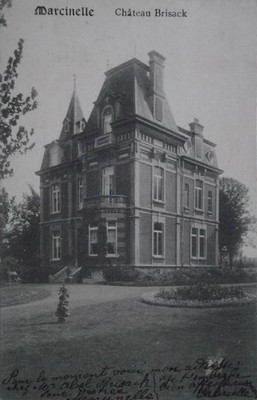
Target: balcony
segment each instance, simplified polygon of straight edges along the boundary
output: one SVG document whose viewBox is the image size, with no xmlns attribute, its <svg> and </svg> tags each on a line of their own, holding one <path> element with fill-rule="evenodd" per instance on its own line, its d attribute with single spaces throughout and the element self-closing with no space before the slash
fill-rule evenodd
<svg viewBox="0 0 257 400">
<path fill-rule="evenodd" d="M 102 136 L 95 138 L 95 148 L 99 148 L 107 146 L 113 143 L 113 136 L 111 132 L 110 134 L 106 134 Z"/>
<path fill-rule="evenodd" d="M 98 196 L 90 197 L 84 199 L 84 207 L 86 208 L 90 207 L 94 207 L 103 208 L 101 207 L 108 208 L 122 208 L 127 207 L 127 196 L 119 195 L 102 195 Z"/>
</svg>

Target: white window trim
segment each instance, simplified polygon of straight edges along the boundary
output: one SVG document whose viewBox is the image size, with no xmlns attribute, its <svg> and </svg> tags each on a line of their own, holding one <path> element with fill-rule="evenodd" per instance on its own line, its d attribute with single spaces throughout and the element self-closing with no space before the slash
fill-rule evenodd
<svg viewBox="0 0 257 400">
<path fill-rule="evenodd" d="M 192 260 L 206 260 L 207 258 L 207 227 L 196 224 L 195 224 L 191 226 L 190 235 L 190 256 Z M 192 234 L 193 229 L 196 229 L 197 231 L 196 237 L 196 243 L 197 255 L 195 256 L 192 255 L 192 242 L 193 232 Z M 200 234 L 200 230 L 204 230 L 205 231 L 204 240 L 204 255 L 202 258 L 200 255 L 200 239 L 201 235 Z"/>
<path fill-rule="evenodd" d="M 50 209 L 51 207 L 50 213 L 53 214 L 57 214 L 61 212 L 61 185 L 59 183 L 55 183 L 50 186 Z M 54 210 L 54 193 L 59 193 L 59 208 L 56 210 Z M 53 187 L 56 186 L 58 187 L 58 190 L 53 190 Z"/>
<path fill-rule="evenodd" d="M 89 223 L 88 228 L 88 254 L 90 257 L 94 257 L 98 256 L 98 252 L 97 254 L 91 254 L 91 231 L 97 231 L 97 237 L 98 235 L 98 226 L 91 226 Z M 97 242 L 98 244 L 98 241 Z"/>
<path fill-rule="evenodd" d="M 157 219 L 159 218 L 154 217 L 152 223 L 152 257 L 155 259 L 165 259 L 165 250 L 166 252 L 165 243 L 165 219 L 161 218 Z M 155 223 L 159 223 L 161 224 L 163 228 L 162 233 L 162 241 L 163 253 L 162 255 L 158 255 L 154 254 L 154 234 L 155 230 L 154 229 L 154 225 Z"/>
<path fill-rule="evenodd" d="M 166 173 L 164 168 L 158 165 L 154 165 L 153 167 L 152 176 L 152 198 L 155 203 L 165 204 L 166 189 L 165 180 Z M 162 178 L 161 178 L 163 187 L 161 188 L 163 189 L 162 191 L 163 199 L 160 200 L 160 199 L 154 197 L 155 193 L 155 176 L 159 178 L 161 176 L 155 175 L 155 168 L 160 168 L 162 171 Z M 158 195 L 158 191 L 157 189 L 157 193 Z"/>
<path fill-rule="evenodd" d="M 60 261 L 61 259 L 61 235 L 59 231 L 57 232 L 52 232 L 51 239 L 51 261 Z M 55 239 L 60 239 L 56 241 L 59 242 L 59 246 L 56 248 L 59 249 L 59 257 L 55 257 L 55 249 Z"/>
<path fill-rule="evenodd" d="M 107 220 L 106 225 L 106 231 L 107 241 L 106 245 L 108 242 L 108 230 L 115 230 L 115 246 L 116 252 L 114 253 L 110 253 L 109 255 L 106 251 L 106 257 L 117 257 L 118 253 L 118 236 L 117 221 L 111 220 Z M 109 223 L 113 222 L 112 223 L 116 222 L 115 223 L 115 226 L 109 226 Z"/>
<path fill-rule="evenodd" d="M 194 206 L 195 210 L 199 211 L 204 212 L 204 181 L 201 179 L 197 178 L 196 180 L 195 178 L 194 187 Z M 202 192 L 202 208 L 198 208 L 196 202 L 197 204 L 196 197 L 196 190 L 199 194 L 200 190 Z M 196 186 L 197 182 L 197 181 L 202 182 L 202 188 L 200 189 Z"/>
</svg>

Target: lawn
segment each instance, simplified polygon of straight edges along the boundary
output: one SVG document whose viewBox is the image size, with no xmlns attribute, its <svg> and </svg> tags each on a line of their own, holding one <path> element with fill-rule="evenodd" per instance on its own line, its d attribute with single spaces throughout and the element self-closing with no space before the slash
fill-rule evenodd
<svg viewBox="0 0 257 400">
<path fill-rule="evenodd" d="M 254 305 L 232 309 L 214 309 L 210 310 L 174 309 L 150 306 L 142 303 L 138 297 L 81 306 L 71 309 L 71 318 L 64 324 L 58 324 L 53 310 L 43 311 L 25 319 L 11 318 L 2 328 L 2 380 L 7 378 L 11 371 L 19 368 L 19 378 L 36 380 L 42 369 L 48 377 L 57 375 L 95 373 L 107 365 L 110 369 L 139 369 L 144 372 L 168 366 L 178 366 L 183 369 L 187 365 L 195 365 L 196 359 L 200 357 L 204 359 L 219 359 L 224 358 L 234 363 L 240 362 L 241 373 L 251 376 L 252 383 L 257 375 L 256 333 L 257 329 L 256 310 Z M 137 396 L 140 400 L 155 398 L 161 400 L 185 399 L 190 400 L 196 398 L 189 389 L 176 388 L 171 392 L 153 393 L 153 397 L 147 397 L 147 392 Z M 21 399 L 23 391 L 7 391 L 8 384 L 2 386 L 2 400 Z M 71 396 L 59 397 L 68 400 L 96 400 L 98 396 L 76 397 L 76 389 Z M 40 399 L 43 392 L 29 391 L 23 398 L 35 400 Z M 59 398 L 53 394 L 48 397 L 46 390 L 43 398 Z M 164 375 L 155 377 L 162 380 Z M 215 396 L 221 399 L 229 397 Z M 238 396 L 231 396 L 232 400 Z"/>
<path fill-rule="evenodd" d="M 15 305 L 19 304 L 23 304 L 34 301 L 43 299 L 49 296 L 50 292 L 44 288 L 39 288 L 41 287 L 33 285 L 29 285 L 15 284 L 14 283 L 10 285 L 1 286 L 1 299 L 0 306 L 3 307 Z"/>
</svg>

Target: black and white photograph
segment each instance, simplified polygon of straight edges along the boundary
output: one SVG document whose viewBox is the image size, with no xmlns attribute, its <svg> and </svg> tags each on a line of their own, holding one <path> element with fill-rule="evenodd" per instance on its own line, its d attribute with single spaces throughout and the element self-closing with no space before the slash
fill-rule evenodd
<svg viewBox="0 0 257 400">
<path fill-rule="evenodd" d="M 1 0 L 0 5 L 0 259 L 1 315 L 0 400 L 132 400 L 257 399 L 257 154 L 256 117 L 257 71 L 257 1 L 251 0 Z"/>
</svg>

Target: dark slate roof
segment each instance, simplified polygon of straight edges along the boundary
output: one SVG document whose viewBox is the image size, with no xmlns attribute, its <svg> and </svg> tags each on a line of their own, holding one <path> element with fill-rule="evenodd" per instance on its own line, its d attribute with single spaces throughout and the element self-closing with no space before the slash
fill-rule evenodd
<svg viewBox="0 0 257 400">
<path fill-rule="evenodd" d="M 94 129 L 98 127 L 97 114 L 97 107 L 103 102 L 105 97 L 109 96 L 111 103 L 112 99 L 119 99 L 121 107 L 121 113 L 120 118 L 127 118 L 135 114 L 148 120 L 153 121 L 179 134 L 179 132 L 166 98 L 163 101 L 163 118 L 162 122 L 155 120 L 153 113 L 150 107 L 150 90 L 149 67 L 135 58 L 134 58 L 114 68 L 113 68 L 105 73 L 106 77 L 94 107 L 88 120 L 87 127 L 88 130 Z"/>
<path fill-rule="evenodd" d="M 76 124 L 78 121 L 85 120 L 80 104 L 78 96 L 76 92 L 75 87 L 70 101 L 70 103 L 64 120 L 60 138 L 60 139 L 64 139 L 70 136 L 75 133 L 76 133 Z M 65 131 L 64 124 L 65 121 L 69 121 L 70 127 L 69 131 Z"/>
</svg>

